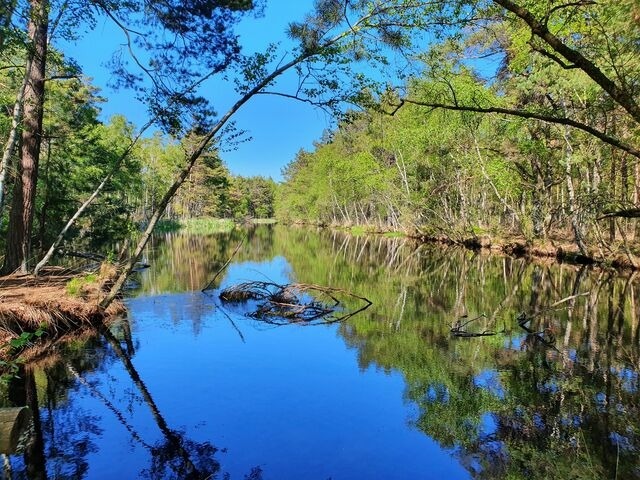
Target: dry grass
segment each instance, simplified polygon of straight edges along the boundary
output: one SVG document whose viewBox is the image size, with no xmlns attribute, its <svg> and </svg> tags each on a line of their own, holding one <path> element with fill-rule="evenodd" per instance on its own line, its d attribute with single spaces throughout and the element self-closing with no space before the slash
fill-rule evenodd
<svg viewBox="0 0 640 480">
<path fill-rule="evenodd" d="M 67 286 L 70 281 L 77 277 L 77 273 L 57 268 L 49 268 L 39 277 L 19 275 L 0 277 L 0 345 L 23 332 L 32 332 L 44 326 L 51 337 L 89 325 L 95 325 L 110 317 L 124 312 L 124 305 L 120 302 L 115 302 L 105 311 L 101 310 L 98 305 L 101 292 L 110 277 L 108 271 L 101 271 L 96 282 L 83 284 L 80 294 L 73 296 L 67 290 Z"/>
</svg>

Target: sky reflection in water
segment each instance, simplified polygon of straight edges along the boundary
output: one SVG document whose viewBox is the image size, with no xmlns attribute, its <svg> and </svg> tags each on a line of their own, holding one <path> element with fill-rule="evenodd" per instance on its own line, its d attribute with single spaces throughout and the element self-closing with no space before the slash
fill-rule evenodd
<svg viewBox="0 0 640 480">
<path fill-rule="evenodd" d="M 333 233 L 261 228 L 250 232 L 246 245 L 217 282 L 211 296 L 192 291 L 206 284 L 229 256 L 242 234 L 206 237 L 171 235 L 156 240 L 148 255 L 153 267 L 139 278 L 136 297 L 129 300 L 131 334 L 124 323 L 102 337 L 79 339 L 66 346 L 61 360 L 34 367 L 5 404 L 23 404 L 37 396 L 45 445 L 40 465 L 53 478 L 212 478 L 290 479 L 527 478 L 640 478 L 638 464 L 638 318 L 632 314 L 639 287 L 628 279 L 559 265 L 537 266 L 520 260 L 478 256 L 463 250 L 416 250 L 402 239 L 360 238 Z M 243 305 L 221 305 L 216 293 L 222 288 L 247 280 L 317 283 L 343 288 L 372 299 L 373 307 L 339 325 L 274 327 L 246 317 Z M 498 332 L 494 337 L 454 338 L 449 331 L 455 319 L 463 317 L 474 320 L 465 328 Z M 38 455 L 12 455 L 14 478 L 26 478 L 25 457 L 33 471 Z M 521 311 L 533 316 L 526 333 L 514 320 Z M 535 331 L 555 340 L 553 349 L 536 339 Z M 545 308 L 576 293 L 581 295 L 548 312 Z"/>
</svg>

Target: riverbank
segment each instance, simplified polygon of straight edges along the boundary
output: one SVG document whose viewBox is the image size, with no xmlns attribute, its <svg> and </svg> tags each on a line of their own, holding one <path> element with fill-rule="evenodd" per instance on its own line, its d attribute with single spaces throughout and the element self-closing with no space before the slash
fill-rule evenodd
<svg viewBox="0 0 640 480">
<path fill-rule="evenodd" d="M 89 326 L 98 325 L 109 319 L 125 312 L 125 305 L 120 301 L 115 301 L 105 310 L 101 309 L 98 304 L 108 276 L 104 272 L 96 274 L 80 274 L 57 268 L 49 268 L 37 277 L 30 275 L 13 275 L 0 277 L 0 357 L 9 357 L 17 345 L 11 345 L 12 339 L 29 339 L 29 334 L 38 331 L 49 339 Z"/>
<path fill-rule="evenodd" d="M 520 236 L 493 237 L 487 234 L 483 234 L 457 239 L 443 234 L 439 235 L 429 235 L 371 228 L 364 226 L 344 227 L 324 225 L 312 225 L 315 227 L 335 229 L 345 231 L 355 236 L 366 235 L 381 235 L 387 237 L 404 236 L 426 244 L 436 244 L 461 247 L 473 250 L 483 251 L 512 256 L 553 260 L 564 263 L 571 263 L 581 265 L 597 265 L 619 269 L 636 271 L 640 269 L 640 245 L 632 242 L 628 243 L 622 240 L 617 240 L 614 244 L 597 247 L 588 247 L 586 253 L 582 253 L 575 243 L 559 236 L 549 238 L 545 240 L 530 240 Z"/>
<path fill-rule="evenodd" d="M 640 256 L 630 247 L 624 247 L 620 245 L 608 246 L 606 250 L 593 248 L 589 248 L 586 253 L 582 253 L 574 243 L 561 239 L 535 240 L 528 240 L 523 237 L 493 238 L 487 235 L 482 235 L 459 240 L 455 240 L 445 236 L 416 236 L 415 238 L 425 243 L 436 243 L 461 246 L 473 250 L 484 250 L 519 257 L 554 259 L 559 262 L 587 265 L 597 265 L 616 268 L 617 269 L 640 270 Z"/>
</svg>

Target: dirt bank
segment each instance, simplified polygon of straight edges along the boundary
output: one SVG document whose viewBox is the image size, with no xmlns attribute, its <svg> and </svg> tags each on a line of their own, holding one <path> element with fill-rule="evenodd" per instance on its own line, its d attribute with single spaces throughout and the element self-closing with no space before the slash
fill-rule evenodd
<svg viewBox="0 0 640 480">
<path fill-rule="evenodd" d="M 515 237 L 504 239 L 491 238 L 487 234 L 458 241 L 445 236 L 434 237 L 430 236 L 421 236 L 416 239 L 426 243 L 441 243 L 451 245 L 458 245 L 475 250 L 488 250 L 514 256 L 554 259 L 563 262 L 579 264 L 594 264 L 605 265 L 621 269 L 640 270 L 640 257 L 620 247 L 604 252 L 594 249 L 589 250 L 586 254 L 581 253 L 575 244 L 562 239 L 557 239 L 528 241 L 522 237 Z"/>
</svg>

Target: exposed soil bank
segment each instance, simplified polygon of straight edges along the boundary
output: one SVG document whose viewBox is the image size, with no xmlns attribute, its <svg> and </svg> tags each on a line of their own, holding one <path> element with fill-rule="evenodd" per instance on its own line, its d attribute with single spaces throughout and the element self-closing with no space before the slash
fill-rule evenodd
<svg viewBox="0 0 640 480">
<path fill-rule="evenodd" d="M 631 253 L 611 253 L 607 256 L 596 250 L 589 251 L 586 255 L 581 253 L 576 245 L 565 241 L 550 240 L 546 241 L 528 241 L 524 238 L 494 239 L 486 235 L 482 235 L 465 239 L 461 241 L 457 241 L 445 236 L 436 237 L 430 236 L 420 236 L 416 238 L 425 243 L 440 243 L 450 245 L 459 245 L 474 250 L 488 250 L 514 256 L 540 258 L 549 258 L 562 262 L 580 264 L 594 264 L 605 265 L 621 269 L 640 270 L 640 258 Z"/>
<path fill-rule="evenodd" d="M 13 275 L 0 277 L 0 356 L 6 353 L 4 347 L 10 339 L 18 336 L 23 332 L 33 332 L 40 328 L 44 329 L 50 338 L 91 325 L 98 325 L 110 318 L 125 312 L 124 303 L 115 300 L 106 310 L 101 309 L 98 304 L 103 285 L 99 280 L 82 284 L 71 294 L 69 290 L 69 282 L 80 277 L 64 271 L 55 269 L 48 269 L 43 275 L 36 277 L 29 275 Z"/>
</svg>

